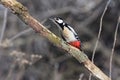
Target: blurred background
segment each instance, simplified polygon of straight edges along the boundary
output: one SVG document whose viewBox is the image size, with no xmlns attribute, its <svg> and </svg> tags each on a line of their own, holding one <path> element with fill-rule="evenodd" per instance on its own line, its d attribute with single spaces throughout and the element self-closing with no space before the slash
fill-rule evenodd
<svg viewBox="0 0 120 80">
<path fill-rule="evenodd" d="M 76 59 L 71 56 L 64 51 L 58 48 L 51 43 L 45 38 L 40 35 L 33 30 L 27 25 L 20 20 L 17 16 L 11 13 L 12 12 L 1 5 L 0 6 L 0 40 L 1 44 L 0 49 L 0 80 L 55 80 L 88 80 L 89 78 L 90 72 L 85 69 L 83 65 L 79 63 Z M 20 2 L 25 6 L 27 7 L 30 14 L 36 19 L 45 25 L 52 31 L 57 31 L 57 29 L 53 27 L 48 27 L 51 22 L 49 21 L 45 21 L 49 18 L 54 17 L 60 17 L 66 22 L 72 26 L 78 34 L 82 43 L 83 47 L 83 51 L 88 55 L 89 59 L 91 59 L 93 51 L 99 30 L 101 16 L 108 0 L 17 0 Z M 116 27 L 120 13 L 120 0 L 111 0 L 103 19 L 103 26 L 100 39 L 97 48 L 94 60 L 96 66 L 97 65 L 105 74 L 109 75 L 110 61 L 111 53 L 114 39 L 114 35 Z M 115 49 L 113 57 L 112 68 L 112 79 L 115 80 L 120 80 L 120 29 L 119 27 L 118 31 Z M 92 80 L 97 80 L 96 78 L 92 76 Z"/>
</svg>

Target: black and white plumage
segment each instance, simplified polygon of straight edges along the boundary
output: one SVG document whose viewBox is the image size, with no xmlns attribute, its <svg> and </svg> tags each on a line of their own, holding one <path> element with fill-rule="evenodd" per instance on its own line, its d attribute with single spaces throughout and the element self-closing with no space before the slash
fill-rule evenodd
<svg viewBox="0 0 120 80">
<path fill-rule="evenodd" d="M 81 42 L 77 34 L 71 26 L 70 26 L 66 23 L 60 18 L 53 18 L 55 19 L 51 19 L 59 28 L 61 32 L 62 36 L 61 36 L 63 39 L 64 40 L 72 46 L 73 46 L 81 50 L 82 50 L 81 47 Z"/>
<path fill-rule="evenodd" d="M 60 18 L 54 18 L 55 23 L 60 27 L 62 31 L 62 36 L 64 40 L 65 38 L 65 41 L 70 42 L 79 40 L 79 38 L 77 34 L 71 26 L 70 26 L 66 23 Z"/>
</svg>

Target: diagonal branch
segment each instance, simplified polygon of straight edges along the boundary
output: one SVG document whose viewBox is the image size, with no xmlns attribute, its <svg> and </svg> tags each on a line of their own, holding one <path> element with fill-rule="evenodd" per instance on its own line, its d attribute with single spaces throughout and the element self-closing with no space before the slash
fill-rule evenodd
<svg viewBox="0 0 120 80">
<path fill-rule="evenodd" d="M 7 18 L 8 9 L 5 8 L 4 14 L 4 18 L 3 25 L 1 30 L 0 39 L 0 44 L 2 44 L 3 36 L 4 38 L 4 33 L 6 28 Z"/>
<path fill-rule="evenodd" d="M 29 14 L 26 7 L 25 7 L 20 3 L 15 0 L 0 0 L 0 3 L 7 7 L 7 8 L 11 9 L 13 13 L 17 15 L 21 20 L 32 28 L 41 35 L 48 39 L 48 40 L 58 47 L 64 50 L 68 53 L 69 53 L 74 57 L 81 63 L 82 62 L 85 67 L 95 76 L 99 79 L 102 80 L 112 80 L 104 74 L 100 69 L 91 62 L 85 54 L 86 53 L 82 52 L 76 48 L 75 48 L 71 46 L 55 35 L 46 28 L 40 23 Z"/>
</svg>

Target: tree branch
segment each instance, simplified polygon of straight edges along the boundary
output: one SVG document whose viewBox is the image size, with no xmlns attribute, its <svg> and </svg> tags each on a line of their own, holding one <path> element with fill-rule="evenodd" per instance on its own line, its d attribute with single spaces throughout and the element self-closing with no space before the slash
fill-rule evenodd
<svg viewBox="0 0 120 80">
<path fill-rule="evenodd" d="M 41 35 L 48 39 L 48 40 L 58 47 L 64 50 L 68 53 L 69 53 L 74 57 L 81 63 L 82 62 L 87 69 L 95 76 L 99 79 L 102 80 L 112 80 L 104 74 L 100 69 L 91 62 L 85 54 L 86 53 L 81 52 L 80 50 L 76 48 L 71 46 L 61 39 L 55 35 L 51 32 L 45 27 L 35 19 L 29 14 L 26 7 L 25 7 L 20 3 L 15 0 L 0 0 L 0 3 L 7 7 L 7 8 L 11 9 L 13 13 L 17 15 L 21 20 L 32 28 Z"/>
</svg>

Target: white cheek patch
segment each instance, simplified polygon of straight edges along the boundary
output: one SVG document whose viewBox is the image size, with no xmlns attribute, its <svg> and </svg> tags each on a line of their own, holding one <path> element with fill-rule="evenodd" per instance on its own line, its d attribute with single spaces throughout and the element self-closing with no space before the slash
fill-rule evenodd
<svg viewBox="0 0 120 80">
<path fill-rule="evenodd" d="M 63 23 L 63 20 L 59 20 L 61 19 L 57 20 L 58 23 Z"/>
</svg>

